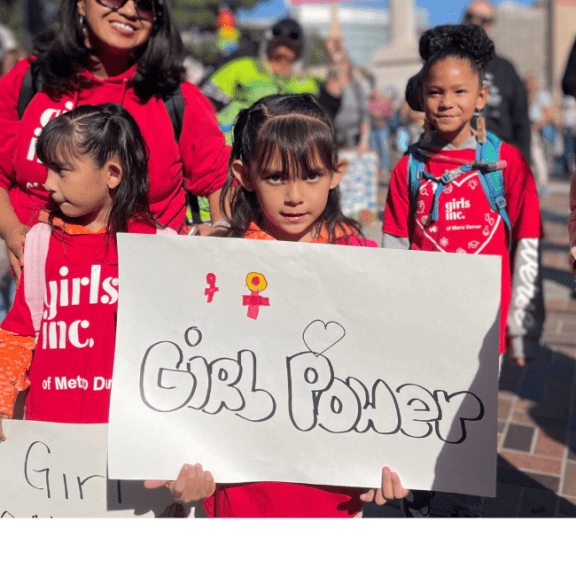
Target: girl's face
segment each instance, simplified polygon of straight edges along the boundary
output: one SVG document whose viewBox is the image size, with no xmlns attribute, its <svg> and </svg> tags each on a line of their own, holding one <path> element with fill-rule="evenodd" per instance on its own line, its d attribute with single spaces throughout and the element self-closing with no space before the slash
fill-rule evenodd
<svg viewBox="0 0 576 576">
<path fill-rule="evenodd" d="M 127 0 L 121 7 L 116 10 L 107 6 L 106 0 L 78 0 L 77 5 L 78 13 L 84 17 L 88 33 L 87 43 L 99 52 L 116 53 L 130 53 L 147 42 L 152 32 L 153 22 L 142 18 L 138 14 L 134 0 Z M 148 5 L 154 0 L 147 0 Z"/>
<path fill-rule="evenodd" d="M 280 154 L 276 152 L 264 172 L 258 167 L 246 168 L 242 162 L 238 160 L 233 163 L 233 173 L 246 191 L 255 191 L 264 220 L 262 229 L 278 240 L 310 242 L 318 232 L 315 226 L 326 206 L 330 190 L 338 186 L 346 167 L 346 162 L 342 160 L 337 163 L 338 172 L 332 172 L 321 166 L 319 162 L 314 163 L 319 167 L 309 173 L 285 178 L 282 173 L 282 164 Z"/>
<path fill-rule="evenodd" d="M 440 137 L 447 142 L 457 147 L 472 135 L 470 121 L 476 109 L 481 110 L 486 103 L 488 95 L 488 88 L 481 84 L 478 74 L 473 71 L 471 65 L 467 60 L 454 57 L 448 57 L 434 63 L 429 70 L 428 76 L 424 82 L 423 91 L 420 96 L 427 120 L 431 125 L 435 126 Z"/>
<path fill-rule="evenodd" d="M 101 168 L 96 168 L 90 158 L 84 157 L 62 161 L 60 165 L 48 168 L 48 174 L 44 187 L 50 194 L 52 200 L 57 203 L 61 212 L 68 218 L 92 231 L 96 232 L 107 225 L 112 202 L 110 190 L 115 188 L 120 184 L 122 177 L 122 170 L 120 164 L 115 157 Z"/>
</svg>

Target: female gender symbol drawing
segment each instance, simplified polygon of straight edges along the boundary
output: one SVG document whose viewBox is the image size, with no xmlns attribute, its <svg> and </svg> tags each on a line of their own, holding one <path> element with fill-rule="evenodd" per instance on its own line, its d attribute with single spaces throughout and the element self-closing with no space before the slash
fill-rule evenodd
<svg viewBox="0 0 576 576">
<path fill-rule="evenodd" d="M 247 275 L 246 280 L 246 284 L 252 293 L 249 295 L 243 295 L 243 305 L 248 307 L 247 317 L 254 319 L 257 319 L 260 306 L 269 306 L 269 298 L 260 296 L 259 293 L 267 288 L 267 282 L 265 277 L 263 274 L 252 272 Z"/>
</svg>

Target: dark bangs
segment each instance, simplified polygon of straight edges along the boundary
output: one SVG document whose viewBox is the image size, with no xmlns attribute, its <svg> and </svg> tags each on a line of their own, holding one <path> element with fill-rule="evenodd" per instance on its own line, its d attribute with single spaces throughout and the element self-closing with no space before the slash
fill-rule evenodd
<svg viewBox="0 0 576 576">
<path fill-rule="evenodd" d="M 74 159 L 79 157 L 76 130 L 72 122 L 67 121 L 67 118 L 61 116 L 52 121 L 43 129 L 41 138 L 37 140 L 36 154 L 41 163 L 45 165 L 47 169 L 56 170 L 66 163 L 71 163 Z"/>
<path fill-rule="evenodd" d="M 305 177 L 309 173 L 321 170 L 336 172 L 336 150 L 334 146 L 333 130 L 330 125 L 319 119 L 292 114 L 268 119 L 261 127 L 257 135 L 258 147 L 255 158 L 247 161 L 250 165 L 258 166 L 261 173 L 269 171 L 272 167 L 272 162 L 276 155 L 280 155 L 282 177 L 287 180 Z"/>
</svg>

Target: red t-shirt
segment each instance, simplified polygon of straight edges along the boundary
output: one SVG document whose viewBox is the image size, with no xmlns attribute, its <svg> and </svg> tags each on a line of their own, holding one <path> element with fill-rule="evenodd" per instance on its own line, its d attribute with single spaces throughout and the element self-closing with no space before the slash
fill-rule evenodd
<svg viewBox="0 0 576 576">
<path fill-rule="evenodd" d="M 308 485 L 278 482 L 259 482 L 242 484 L 218 484 L 214 494 L 204 500 L 203 505 L 207 514 L 212 517 L 232 517 L 247 518 L 268 517 L 283 518 L 287 517 L 298 518 L 319 518 L 352 517 L 360 512 L 363 504 L 359 497 L 366 489 L 329 486 Z M 377 247 L 375 242 L 357 236 L 349 229 L 349 238 L 343 235 L 336 239 L 336 244 L 347 244 L 358 246 Z M 258 228 L 253 222 L 244 237 L 251 239 L 274 240 L 274 238 Z M 314 239 L 311 243 L 328 243 L 327 233 L 324 229 L 319 238 Z"/>
<path fill-rule="evenodd" d="M 17 107 L 22 81 L 31 64 L 25 59 L 0 80 L 0 186 L 8 191 L 16 213 L 22 223 L 31 226 L 38 221 L 39 212 L 46 207 L 48 193 L 42 188 L 47 176 L 45 168 L 35 157 L 36 141 L 42 129 L 51 118 L 84 104 L 118 103 L 129 111 L 139 126 L 149 151 L 149 202 L 152 213 L 162 225 L 180 230 L 184 223 L 185 203 L 184 178 L 190 192 L 200 196 L 208 195 L 222 187 L 227 175 L 229 149 L 218 126 L 212 105 L 196 86 L 184 81 L 181 86 L 185 106 L 182 131 L 178 144 L 175 140 L 173 127 L 162 98 L 154 97 L 143 103 L 139 100 L 129 83 L 135 71 L 135 65 L 121 76 L 99 79 L 84 71 L 84 78 L 89 84 L 77 92 L 65 95 L 49 95 L 42 91 L 36 94 L 26 108 L 22 120 L 18 120 Z"/>
<path fill-rule="evenodd" d="M 73 226 L 74 233 L 67 233 L 60 229 L 53 229 L 50 237 L 45 268 L 45 295 L 43 315 L 33 360 L 29 375 L 30 387 L 26 402 L 26 419 L 53 422 L 78 423 L 108 423 L 114 354 L 118 292 L 118 261 L 116 245 L 112 238 L 106 243 L 107 234 L 91 233 L 79 226 Z M 24 268 L 14 304 L 2 324 L 2 329 L 24 336 L 35 336 L 30 309 L 25 296 L 26 269 Z M 155 233 L 156 229 L 147 223 L 130 224 L 130 233 Z"/>
<path fill-rule="evenodd" d="M 502 274 L 500 336 L 500 354 L 506 350 L 506 325 L 511 296 L 511 268 L 507 227 L 498 213 L 491 209 L 477 172 L 473 171 L 465 173 L 445 187 L 438 200 L 438 221 L 428 223 L 428 218 L 431 213 L 437 182 L 425 179 L 421 182 L 417 202 L 415 222 L 410 216 L 407 176 L 408 156 L 404 156 L 398 163 L 392 173 L 383 224 L 383 233 L 411 239 L 410 249 L 454 253 L 497 255 L 502 256 Z M 507 214 L 511 223 L 513 244 L 522 238 L 541 238 L 540 213 L 536 185 L 529 167 L 515 147 L 502 142 L 500 159 L 507 162 L 503 171 Z M 475 149 L 438 150 L 436 155 L 426 159 L 425 171 L 439 177 L 447 171 L 475 160 Z"/>
</svg>

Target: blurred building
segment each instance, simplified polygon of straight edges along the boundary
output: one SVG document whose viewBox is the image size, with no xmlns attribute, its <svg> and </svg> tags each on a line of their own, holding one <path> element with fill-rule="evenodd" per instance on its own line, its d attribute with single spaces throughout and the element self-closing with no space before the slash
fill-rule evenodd
<svg viewBox="0 0 576 576">
<path fill-rule="evenodd" d="M 495 44 L 498 55 L 508 59 L 514 64 L 520 77 L 524 78 L 529 73 L 534 73 L 541 86 L 550 86 L 552 79 L 550 73 L 551 69 L 550 48 L 551 34 L 549 4 L 549 0 L 532 6 L 520 6 L 511 2 L 499 5 L 496 10 L 496 20 L 493 40 Z"/>
<path fill-rule="evenodd" d="M 375 50 L 389 41 L 391 30 L 391 23 L 389 11 L 385 10 L 355 8 L 352 3 L 338 4 L 337 11 L 339 27 L 351 60 L 356 64 L 362 66 L 368 66 Z M 323 5 L 302 5 L 291 9 L 292 16 L 298 20 L 307 32 L 315 31 L 325 38 L 329 35 L 331 23 L 331 5 L 325 4 Z M 419 10 L 416 15 L 422 30 L 426 28 L 427 15 L 425 11 Z"/>
<path fill-rule="evenodd" d="M 376 49 L 372 54 L 369 69 L 375 79 L 377 88 L 382 91 L 386 87 L 393 87 L 397 93 L 403 95 L 408 79 L 418 72 L 422 65 L 418 50 L 419 38 L 421 34 L 426 28 L 426 20 L 421 20 L 418 15 L 414 0 L 389 0 L 390 27 L 387 43 Z"/>
<path fill-rule="evenodd" d="M 576 39 L 576 0 L 557 0 L 550 2 L 550 6 L 553 34 L 551 45 L 551 71 L 555 86 L 560 86 L 570 51 Z"/>
</svg>

